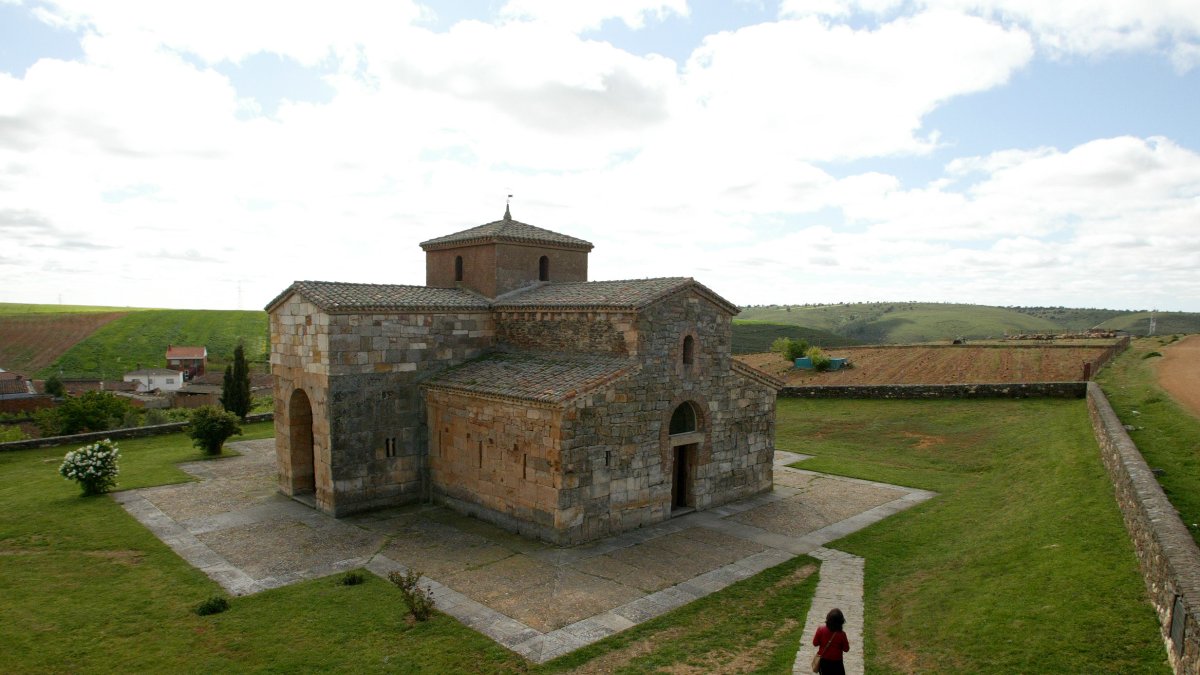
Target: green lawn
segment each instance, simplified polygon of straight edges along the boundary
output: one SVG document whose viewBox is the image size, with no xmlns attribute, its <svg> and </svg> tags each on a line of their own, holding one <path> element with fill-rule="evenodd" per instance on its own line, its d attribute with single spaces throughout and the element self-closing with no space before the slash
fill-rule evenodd
<svg viewBox="0 0 1200 675">
<path fill-rule="evenodd" d="M 791 399 L 778 403 L 778 447 L 817 456 L 798 467 L 938 491 L 936 498 L 830 545 L 866 557 L 867 667 L 873 673 L 910 672 L 1009 673 L 1028 672 L 1166 672 L 1165 657 L 1135 558 L 1093 438 L 1084 401 L 851 401 Z"/>
<path fill-rule="evenodd" d="M 1159 358 L 1147 355 L 1162 349 L 1174 339 L 1170 336 L 1135 339 L 1130 348 L 1103 369 L 1097 379 L 1121 421 L 1136 428 L 1129 434 L 1150 467 L 1161 470 L 1158 480 L 1172 504 L 1178 511 L 1195 538 L 1200 542 L 1200 429 L 1200 420 L 1183 409 L 1158 386 L 1153 366 Z"/>
</svg>

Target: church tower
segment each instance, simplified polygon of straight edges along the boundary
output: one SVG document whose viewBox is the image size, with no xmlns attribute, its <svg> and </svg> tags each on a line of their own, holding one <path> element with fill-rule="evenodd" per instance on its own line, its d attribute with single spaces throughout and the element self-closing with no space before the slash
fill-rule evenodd
<svg viewBox="0 0 1200 675">
<path fill-rule="evenodd" d="M 500 220 L 420 243 L 426 254 L 426 286 L 438 288 L 465 288 L 490 298 L 540 282 L 587 282 L 588 253 L 594 246 L 589 242 L 513 220 L 508 206 Z"/>
</svg>

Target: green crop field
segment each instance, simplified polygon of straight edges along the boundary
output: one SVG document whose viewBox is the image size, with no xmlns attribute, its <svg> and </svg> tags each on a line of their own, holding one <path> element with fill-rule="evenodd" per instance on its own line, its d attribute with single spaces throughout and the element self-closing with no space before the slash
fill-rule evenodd
<svg viewBox="0 0 1200 675">
<path fill-rule="evenodd" d="M 732 327 L 732 350 L 734 354 L 750 354 L 770 351 L 771 345 L 775 340 L 780 338 L 803 339 L 811 345 L 823 347 L 837 347 L 861 344 L 859 341 L 829 332 L 795 325 L 750 321 L 734 320 Z"/>
<path fill-rule="evenodd" d="M 37 373 L 38 378 L 61 372 L 63 378 L 100 377 L 119 380 L 121 375 L 138 367 L 164 367 L 167 345 L 207 346 L 211 370 L 221 368 L 232 356 L 239 339 L 244 341 L 247 358 L 253 362 L 264 363 L 268 342 L 267 314 L 262 311 L 218 310 L 146 310 L 131 313 L 103 326 L 71 348 Z"/>
<path fill-rule="evenodd" d="M 40 304 L 6 303 L 0 302 L 0 316 L 40 314 L 104 313 L 144 311 L 149 308 L 120 307 L 76 305 Z"/>
</svg>

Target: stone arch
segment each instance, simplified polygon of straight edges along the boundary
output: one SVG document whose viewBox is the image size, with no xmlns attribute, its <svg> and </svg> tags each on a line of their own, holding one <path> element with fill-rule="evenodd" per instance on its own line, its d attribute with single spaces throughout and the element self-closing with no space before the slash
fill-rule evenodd
<svg viewBox="0 0 1200 675">
<path fill-rule="evenodd" d="M 289 463 L 291 468 L 291 494 L 311 493 L 315 491 L 315 462 L 312 406 L 309 398 L 303 389 L 297 388 L 291 394 L 288 404 Z"/>
<path fill-rule="evenodd" d="M 691 400 L 682 400 L 672 409 L 667 426 L 667 437 L 664 450 L 664 471 L 670 478 L 671 491 L 669 509 L 672 514 L 677 515 L 688 512 L 696 506 L 697 472 L 703 454 L 701 448 L 706 437 L 706 419 L 699 405 Z"/>
</svg>

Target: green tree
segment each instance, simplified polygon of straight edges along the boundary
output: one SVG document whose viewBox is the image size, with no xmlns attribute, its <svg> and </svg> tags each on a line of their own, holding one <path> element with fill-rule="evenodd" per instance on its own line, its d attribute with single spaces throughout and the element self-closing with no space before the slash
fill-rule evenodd
<svg viewBox="0 0 1200 675">
<path fill-rule="evenodd" d="M 804 340 L 800 340 L 784 337 L 775 340 L 772 344 L 771 350 L 780 354 L 788 361 L 793 361 L 797 358 L 804 357 L 809 348 L 808 343 Z"/>
<path fill-rule="evenodd" d="M 188 431 L 189 436 L 193 439 L 193 444 L 208 454 L 215 455 L 221 453 L 223 444 L 230 436 L 242 434 L 237 415 L 215 406 L 203 406 L 193 410 L 190 417 Z"/>
<path fill-rule="evenodd" d="M 244 420 L 250 410 L 252 402 L 249 369 L 245 356 L 243 343 L 239 342 L 234 352 L 234 361 L 226 367 L 224 374 L 223 387 L 221 402 L 224 409 L 235 414 L 240 419 Z"/>
<path fill-rule="evenodd" d="M 103 431 L 119 427 L 124 416 L 133 408 L 129 402 L 109 392 L 101 391 L 90 391 L 76 397 L 67 396 L 59 406 L 38 411 L 35 415 L 35 420 L 45 436 L 66 435 L 86 432 Z"/>
<path fill-rule="evenodd" d="M 65 388 L 57 374 L 53 374 L 45 382 L 44 389 L 46 394 L 60 398 L 66 395 Z"/>
</svg>

